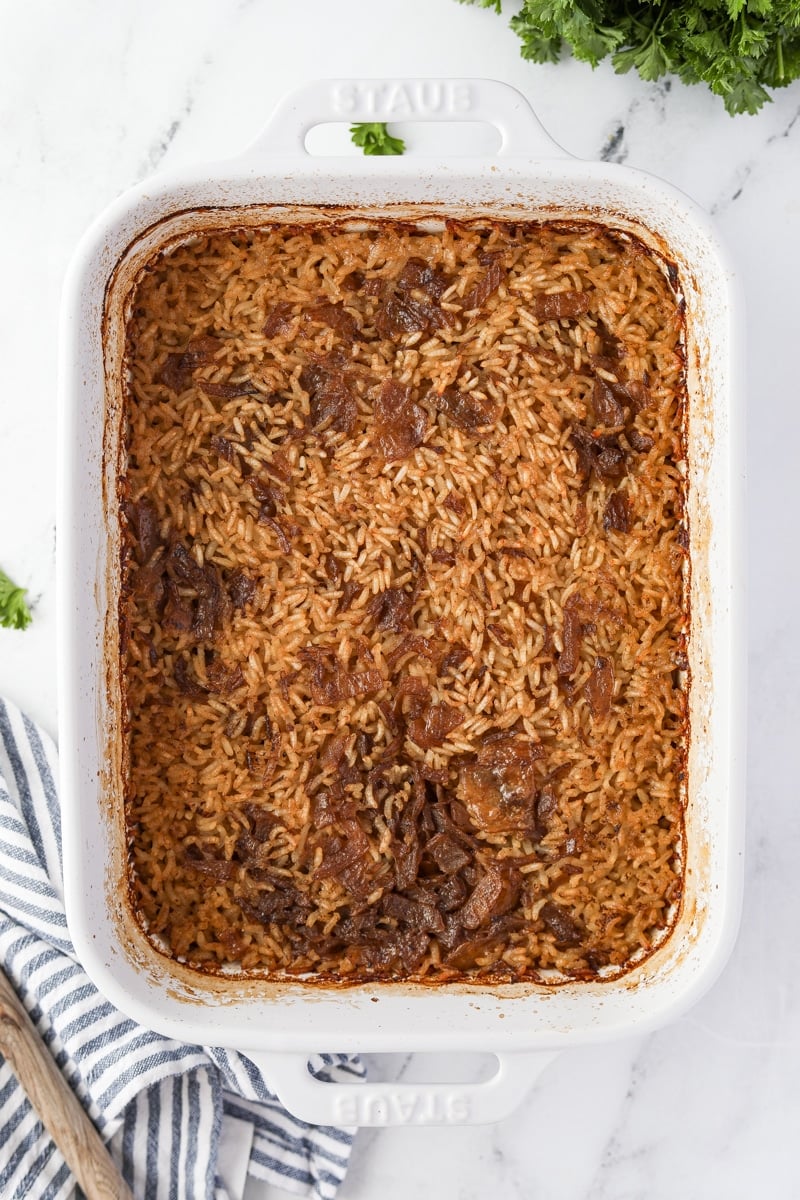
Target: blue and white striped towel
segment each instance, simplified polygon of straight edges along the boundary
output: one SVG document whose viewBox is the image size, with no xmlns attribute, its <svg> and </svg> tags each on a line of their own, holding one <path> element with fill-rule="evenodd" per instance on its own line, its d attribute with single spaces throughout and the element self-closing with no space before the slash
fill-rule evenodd
<svg viewBox="0 0 800 1200">
<path fill-rule="evenodd" d="M 60 819 L 56 785 L 56 750 L 49 738 L 10 703 L 0 699 L 0 961 L 58 1064 L 102 1134 L 136 1197 L 154 1200 L 225 1200 L 243 1189 L 242 1150 L 250 1174 L 293 1192 L 331 1200 L 345 1175 L 353 1136 L 352 1130 L 306 1125 L 285 1112 L 254 1065 L 238 1053 L 177 1043 L 134 1024 L 100 996 L 76 960 L 65 921 L 62 884 Z M 60 1200 L 71 1194 L 74 1184 L 68 1168 L 37 1119 L 8 1065 L 0 1059 L 0 1196 L 5 1200 Z M 363 1076 L 361 1065 L 340 1055 L 321 1055 L 311 1066 L 320 1077 Z"/>
</svg>

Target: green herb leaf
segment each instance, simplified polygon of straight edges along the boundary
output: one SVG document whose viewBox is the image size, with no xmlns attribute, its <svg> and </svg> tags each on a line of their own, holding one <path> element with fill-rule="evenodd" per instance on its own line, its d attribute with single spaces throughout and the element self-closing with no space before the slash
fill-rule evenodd
<svg viewBox="0 0 800 1200">
<path fill-rule="evenodd" d="M 0 568 L 0 626 L 7 628 L 24 629 L 31 623 L 32 617 L 25 601 L 26 589 L 16 586 L 4 571 Z"/>
<path fill-rule="evenodd" d="M 658 37 L 653 37 L 644 45 L 623 50 L 614 55 L 613 60 L 615 71 L 623 73 L 634 67 L 643 79 L 650 81 L 654 81 L 669 70 L 670 60 L 665 47 Z"/>
<path fill-rule="evenodd" d="M 729 113 L 756 112 L 771 98 L 767 89 L 785 86 L 800 76 L 800 2 L 794 0 L 562 0 L 523 0 L 521 10 L 511 18 L 511 27 L 520 39 L 522 58 L 538 62 L 558 62 L 565 45 L 575 57 L 594 66 L 609 55 L 618 73 L 634 69 L 646 80 L 655 80 L 670 72 L 687 84 L 702 83 L 722 99 Z M 483 6 L 501 10 L 497 0 L 470 0 Z"/>
<path fill-rule="evenodd" d="M 404 140 L 389 135 L 386 123 L 373 122 L 353 124 L 350 130 L 351 139 L 355 145 L 361 147 L 365 155 L 402 155 L 405 150 Z"/>
<path fill-rule="evenodd" d="M 521 55 L 523 59 L 543 63 L 549 62 L 557 64 L 560 59 L 563 43 L 562 37 L 547 37 L 534 31 L 523 23 L 518 23 L 518 17 L 513 17 L 510 25 L 519 35 L 522 42 Z"/>
<path fill-rule="evenodd" d="M 764 102 L 770 99 L 769 94 L 755 81 L 744 76 L 726 90 L 723 97 L 727 111 L 732 115 L 739 113 L 747 113 L 754 114 L 760 109 Z"/>
</svg>

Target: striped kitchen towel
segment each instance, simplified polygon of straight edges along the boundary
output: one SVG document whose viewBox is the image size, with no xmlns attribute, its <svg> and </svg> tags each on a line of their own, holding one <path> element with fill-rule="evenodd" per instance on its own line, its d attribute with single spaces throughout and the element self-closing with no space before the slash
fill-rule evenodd
<svg viewBox="0 0 800 1200">
<path fill-rule="evenodd" d="M 55 747 L 48 737 L 10 703 L 0 699 L 0 959 L 45 1043 L 102 1134 L 136 1197 L 158 1200 L 220 1200 L 242 1194 L 246 1172 L 293 1192 L 331 1200 L 345 1175 L 354 1131 L 306 1125 L 284 1111 L 257 1068 L 238 1052 L 176 1043 L 134 1024 L 100 996 L 76 960 L 64 915 Z M 0 1059 L 0 1196 L 5 1200 L 61 1200 L 74 1190 L 70 1172 L 36 1117 L 8 1065 Z M 340 1055 L 323 1055 L 312 1061 L 312 1069 L 323 1078 L 363 1077 L 361 1065 Z"/>
</svg>

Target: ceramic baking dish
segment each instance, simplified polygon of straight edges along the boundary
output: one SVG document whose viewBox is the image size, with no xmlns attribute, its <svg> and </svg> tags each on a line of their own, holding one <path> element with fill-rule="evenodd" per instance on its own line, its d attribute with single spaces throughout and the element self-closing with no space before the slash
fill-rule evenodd
<svg viewBox="0 0 800 1200">
<path fill-rule="evenodd" d="M 733 944 L 740 906 L 743 834 L 743 704 L 740 553 L 743 532 L 740 394 L 741 321 L 734 274 L 709 221 L 686 197 L 657 179 L 625 167 L 574 160 L 549 139 L 522 96 L 504 84 L 482 80 L 323 81 L 304 88 L 280 105 L 259 141 L 238 159 L 150 179 L 115 202 L 85 235 L 66 281 L 62 324 L 60 525 L 59 530 L 61 752 L 66 908 L 75 948 L 93 981 L 122 1011 L 146 1025 L 179 1039 L 269 1055 L 268 1075 L 288 1109 L 314 1122 L 358 1124 L 488 1121 L 509 1113 L 558 1048 L 650 1031 L 684 1012 L 716 978 Z M 120 418 L 120 374 L 126 297 L 141 265 L 156 249 L 206 227 L 305 217 L 330 205 L 357 216 L 382 213 L 431 220 L 445 215 L 593 219 L 635 234 L 674 264 L 686 307 L 690 558 L 691 567 L 690 710 L 684 899 L 674 932 L 657 951 L 616 982 L 427 987 L 384 983 L 340 988 L 198 974 L 159 954 L 147 941 L 128 909 L 123 828 L 117 632 L 119 534 L 116 497 Z M 321 122 L 384 119 L 485 121 L 499 129 L 503 145 L 491 159 L 314 157 L 304 150 L 307 131 Z M 500 1066 L 491 1081 L 473 1085 L 319 1084 L 307 1070 L 308 1054 L 317 1051 L 419 1051 L 435 1050 L 496 1052 Z"/>
</svg>

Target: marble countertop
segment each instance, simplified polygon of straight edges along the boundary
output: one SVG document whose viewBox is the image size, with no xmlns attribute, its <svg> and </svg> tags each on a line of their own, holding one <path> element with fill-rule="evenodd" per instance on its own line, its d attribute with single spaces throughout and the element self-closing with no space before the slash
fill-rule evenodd
<svg viewBox="0 0 800 1200">
<path fill-rule="evenodd" d="M 473 75 L 504 79 L 524 91 L 554 139 L 580 158 L 607 158 L 655 173 L 682 189 L 713 214 L 740 272 L 747 301 L 747 445 L 749 485 L 746 538 L 749 567 L 749 742 L 746 888 L 740 937 L 727 969 L 712 990 L 683 1020 L 649 1037 L 561 1053 L 514 1116 L 494 1127 L 364 1131 L 359 1135 L 341 1200 L 394 1200 L 435 1191 L 440 1200 L 471 1200 L 488 1195 L 556 1200 L 745 1200 L 767 1192 L 780 1200 L 800 1195 L 800 1165 L 794 1140 L 800 1127 L 800 961 L 795 880 L 800 853 L 800 819 L 794 758 L 800 712 L 800 556 L 794 553 L 800 419 L 797 361 L 800 261 L 800 85 L 789 87 L 756 117 L 731 118 L 707 91 L 667 82 L 653 85 L 572 62 L 546 68 L 522 62 L 515 37 L 494 13 L 442 0 L 306 0 L 302 5 L 253 0 L 158 3 L 34 0 L 26 5 L 4 3 L 0 67 L 0 564 L 31 592 L 34 622 L 25 634 L 0 630 L 0 690 L 55 733 L 56 342 L 60 286 L 72 250 L 88 222 L 116 195 L 153 171 L 227 157 L 254 140 L 276 100 L 298 82 L 329 76 Z M 442 1064 L 394 1058 L 379 1069 L 411 1078 L 443 1069 Z M 482 1065 L 466 1060 L 457 1068 L 471 1079 Z M 249 1200 L 279 1193 L 250 1185 Z"/>
</svg>

